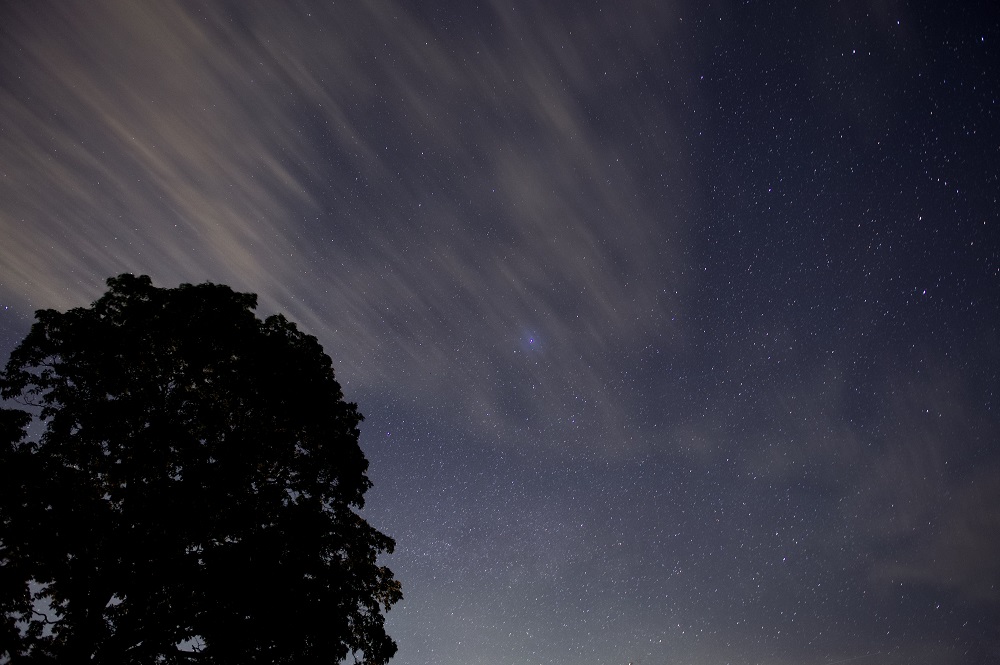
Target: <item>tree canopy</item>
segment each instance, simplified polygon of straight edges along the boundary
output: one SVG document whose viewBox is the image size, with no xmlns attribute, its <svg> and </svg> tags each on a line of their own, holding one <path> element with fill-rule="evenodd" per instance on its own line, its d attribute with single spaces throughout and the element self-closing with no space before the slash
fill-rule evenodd
<svg viewBox="0 0 1000 665">
<path fill-rule="evenodd" d="M 154 287 L 147 276 L 122 275 L 108 280 L 109 290 L 88 308 L 37 311 L 33 328 L 12 354 L 0 378 L 0 395 L 25 407 L 0 410 L 0 609 L 0 652 L 16 663 L 336 663 L 352 655 L 361 663 L 385 663 L 397 648 L 384 629 L 384 611 L 401 598 L 400 585 L 375 559 L 395 543 L 356 514 L 370 485 L 367 462 L 358 444 L 360 415 L 355 404 L 345 402 L 328 357 L 317 341 L 280 315 L 260 320 L 254 313 L 257 296 L 210 283 L 167 289 Z"/>
</svg>

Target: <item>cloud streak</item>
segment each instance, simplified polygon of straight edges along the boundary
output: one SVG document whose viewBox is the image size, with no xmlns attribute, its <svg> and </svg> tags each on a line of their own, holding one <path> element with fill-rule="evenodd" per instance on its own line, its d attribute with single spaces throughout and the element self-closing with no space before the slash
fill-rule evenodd
<svg viewBox="0 0 1000 665">
<path fill-rule="evenodd" d="M 495 31 L 482 42 L 454 39 L 398 6 L 375 3 L 348 8 L 239 9 L 234 13 L 167 3 L 149 7 L 108 1 L 82 11 L 72 4 L 14 10 L 8 31 L 23 56 L 8 68 L 2 108 L 16 130 L 3 136 L 11 162 L 2 193 L 10 202 L 0 221 L 8 241 L 4 256 L 14 293 L 23 307 L 78 305 L 98 294 L 103 276 L 123 271 L 150 273 L 162 283 L 211 279 L 260 293 L 267 308 L 287 310 L 326 343 L 336 339 L 338 367 L 356 382 L 444 393 L 492 421 L 570 421 L 585 417 L 564 396 L 582 392 L 594 429 L 613 429 L 623 418 L 605 392 L 623 348 L 670 332 L 668 317 L 681 284 L 676 213 L 644 204 L 635 149 L 594 130 L 586 102 L 622 82 L 606 83 L 572 18 L 523 16 L 497 5 Z M 534 330 L 546 349 L 528 361 L 514 355 L 526 330 Z M 512 405 L 509 395 L 531 390 L 539 392 Z M 482 378 L 512 372 L 505 385 Z M 478 385 L 478 390 L 453 393 L 454 385 Z M 322 292 L 306 304 L 298 294 Z M 684 168 L 678 155 L 665 158 Z"/>
</svg>

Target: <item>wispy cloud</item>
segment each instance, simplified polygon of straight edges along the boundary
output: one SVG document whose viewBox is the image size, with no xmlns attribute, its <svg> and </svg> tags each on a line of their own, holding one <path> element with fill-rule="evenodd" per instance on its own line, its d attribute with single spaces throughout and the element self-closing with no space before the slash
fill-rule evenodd
<svg viewBox="0 0 1000 665">
<path fill-rule="evenodd" d="M 680 227 L 679 210 L 644 198 L 635 148 L 594 127 L 592 100 L 624 84 L 628 71 L 603 68 L 586 25 L 572 16 L 523 16 L 497 4 L 495 29 L 481 41 L 460 38 L 404 7 L 383 3 L 275 11 L 264 7 L 141 6 L 110 0 L 87 6 L 20 7 L 7 20 L 10 53 L 0 105 L 11 128 L 0 137 L 8 160 L 1 217 L 8 288 L 27 307 L 82 305 L 100 293 L 103 277 L 123 271 L 151 273 L 161 285 L 210 279 L 260 293 L 266 309 L 285 309 L 331 347 L 342 373 L 360 385 L 392 385 L 457 399 L 486 428 L 567 424 L 566 438 L 586 439 L 582 432 L 620 428 L 623 414 L 607 387 L 614 382 L 622 349 L 668 332 L 684 266 L 676 241 Z M 663 153 L 674 174 L 684 172 L 682 157 Z M 635 114 L 615 120 L 631 128 L 651 121 Z M 522 338 L 531 333 L 539 343 L 521 349 Z"/>
</svg>

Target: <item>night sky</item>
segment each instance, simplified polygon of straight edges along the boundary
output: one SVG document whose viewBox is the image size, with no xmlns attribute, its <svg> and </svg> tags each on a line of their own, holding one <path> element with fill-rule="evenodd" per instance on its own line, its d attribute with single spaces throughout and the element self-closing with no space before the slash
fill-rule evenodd
<svg viewBox="0 0 1000 665">
<path fill-rule="evenodd" d="M 159 287 L 214 281 L 259 294 L 261 315 L 282 311 L 323 343 L 347 396 L 366 416 L 361 438 L 374 484 L 363 516 L 398 541 L 386 560 L 403 584 L 405 599 L 388 614 L 398 665 L 952 664 L 1000 662 L 1000 233 L 1000 11 L 989 2 L 701 2 L 171 2 L 30 0 L 0 8 L 0 359 L 26 334 L 35 309 L 86 306 L 105 290 L 105 278 L 124 272 L 148 274 Z"/>
</svg>

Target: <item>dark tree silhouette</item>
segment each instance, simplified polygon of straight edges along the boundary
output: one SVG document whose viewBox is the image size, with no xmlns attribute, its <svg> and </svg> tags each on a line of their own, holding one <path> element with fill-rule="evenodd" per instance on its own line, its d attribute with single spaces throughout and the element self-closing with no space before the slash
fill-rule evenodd
<svg viewBox="0 0 1000 665">
<path fill-rule="evenodd" d="M 90 307 L 61 312 L 41 309 L 27 338 L 15 349 L 0 379 L 2 396 L 24 403 L 28 411 L 0 409 L 0 649 L 14 663 L 335 663 L 352 656 L 361 663 L 385 663 L 397 648 L 385 632 L 383 612 L 401 598 L 400 585 L 375 559 L 395 544 L 356 514 L 368 487 L 367 462 L 358 444 L 360 415 L 354 404 L 345 402 L 330 361 L 317 341 L 281 316 L 255 317 L 256 296 L 211 284 L 165 289 L 153 287 L 149 278 L 124 275 L 108 280 L 109 291 Z"/>
</svg>

